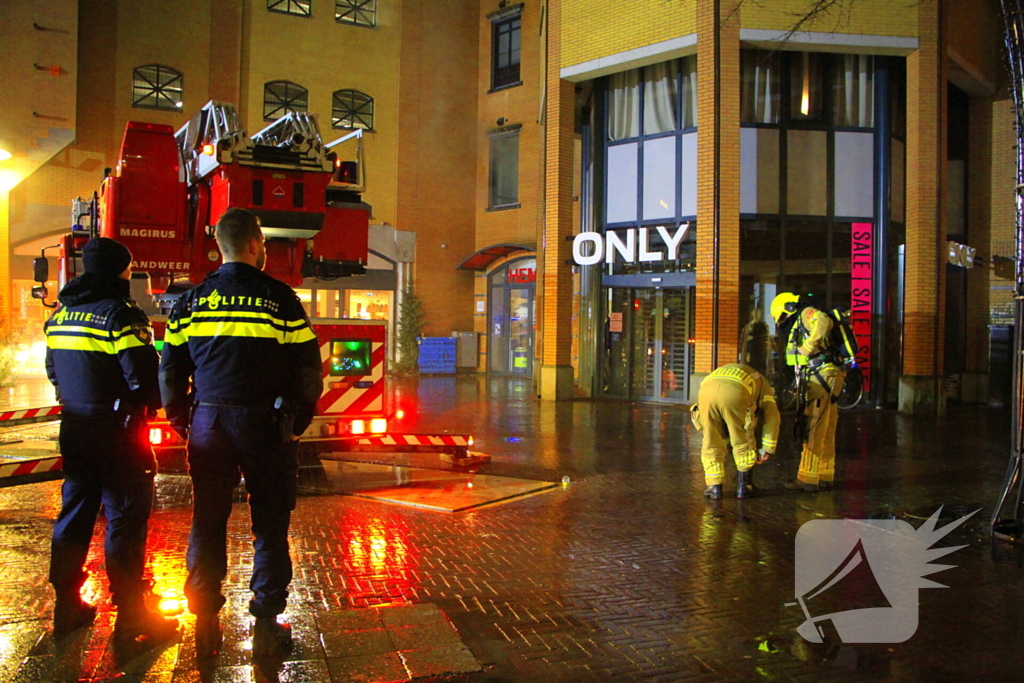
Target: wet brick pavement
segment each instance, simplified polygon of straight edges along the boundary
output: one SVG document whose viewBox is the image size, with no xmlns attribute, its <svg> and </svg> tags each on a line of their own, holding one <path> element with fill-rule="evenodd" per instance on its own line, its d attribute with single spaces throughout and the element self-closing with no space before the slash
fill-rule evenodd
<svg viewBox="0 0 1024 683">
<path fill-rule="evenodd" d="M 94 577 L 85 590 L 102 608 L 96 625 L 57 645 L 49 635 L 52 599 L 46 583 L 48 539 L 58 502 L 57 481 L 0 490 L 0 681 L 119 680 L 127 682 L 391 680 L 439 672 L 405 656 L 403 669 L 384 670 L 352 659 L 339 662 L 337 612 L 383 613 L 400 606 L 433 605 L 445 614 L 482 670 L 439 680 L 475 681 L 785 681 L 854 680 L 957 681 L 1023 680 L 1020 637 L 1024 608 L 1024 557 L 1004 545 L 992 545 L 983 534 L 1008 460 L 1008 414 L 981 407 L 954 408 L 944 420 L 912 420 L 888 411 L 847 411 L 840 416 L 838 488 L 818 495 L 785 494 L 781 484 L 794 474 L 798 460 L 785 440 L 777 457 L 756 471 L 764 496 L 744 502 L 733 499 L 731 481 L 720 505 L 702 499 L 698 440 L 682 407 L 607 401 L 536 403 L 529 382 L 466 378 L 421 380 L 402 388 L 408 432 L 473 432 L 477 449 L 495 458 L 482 472 L 571 482 L 548 493 L 465 513 L 451 514 L 413 509 L 344 496 L 307 494 L 300 498 L 292 527 L 295 578 L 287 616 L 295 626 L 298 645 L 286 662 L 252 662 L 248 652 L 247 581 L 251 558 L 246 510 L 239 504 L 231 522 L 225 653 L 214 664 L 199 666 L 192 652 L 191 618 L 183 615 L 182 636 L 169 646 L 136 653 L 115 653 L 109 646 L 112 617 L 97 544 L 89 558 Z M 978 508 L 983 510 L 939 544 L 969 544 L 940 562 L 957 567 L 928 577 L 950 587 L 920 590 L 920 628 L 908 642 L 896 644 L 808 644 L 794 631 L 804 618 L 794 602 L 794 536 L 801 523 L 815 519 L 895 517 L 917 526 L 941 504 L 944 521 Z M 158 594 L 180 599 L 189 512 L 187 479 L 173 474 L 160 476 L 160 504 L 151 523 L 150 567 Z M 853 581 L 828 596 L 826 613 L 856 599 L 865 587 Z"/>
</svg>

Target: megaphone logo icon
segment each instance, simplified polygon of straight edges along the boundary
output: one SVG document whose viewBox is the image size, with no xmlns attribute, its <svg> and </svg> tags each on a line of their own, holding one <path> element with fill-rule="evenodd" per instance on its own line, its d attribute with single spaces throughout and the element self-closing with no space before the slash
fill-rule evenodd
<svg viewBox="0 0 1024 683">
<path fill-rule="evenodd" d="M 934 565 L 930 562 L 966 546 L 935 548 L 930 547 L 977 512 L 977 510 L 936 530 L 941 508 L 916 529 L 903 520 L 812 520 L 802 525 L 796 536 L 795 602 L 786 606 L 799 605 L 806 619 L 796 630 L 809 642 L 821 643 L 833 628 L 843 643 L 903 643 L 916 632 L 918 624 L 918 589 L 928 587 L 946 587 L 923 577 L 955 565 Z"/>
</svg>

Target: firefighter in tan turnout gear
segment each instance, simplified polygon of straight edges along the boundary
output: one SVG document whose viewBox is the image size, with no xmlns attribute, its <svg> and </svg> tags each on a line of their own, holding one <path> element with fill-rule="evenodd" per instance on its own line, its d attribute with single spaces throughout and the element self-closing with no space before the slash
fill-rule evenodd
<svg viewBox="0 0 1024 683">
<path fill-rule="evenodd" d="M 752 477 L 752 468 L 775 452 L 779 432 L 780 418 L 773 390 L 766 378 L 753 368 L 742 363 L 726 364 L 715 370 L 702 381 L 698 395 L 698 402 L 691 413 L 694 424 L 703 434 L 701 457 L 705 475 L 706 488 L 703 495 L 714 500 L 721 499 L 726 456 L 730 444 L 738 472 L 737 499 L 755 495 Z M 755 439 L 756 426 L 762 419 L 764 424 L 760 457 L 757 451 Z"/>
<path fill-rule="evenodd" d="M 771 303 L 771 312 L 777 323 L 779 337 L 786 339 L 786 363 L 804 374 L 803 412 L 797 419 L 802 420 L 799 430 L 803 446 L 797 479 L 785 485 L 787 489 L 809 493 L 832 488 L 835 471 L 835 439 L 838 416 L 838 398 L 842 390 L 846 374 L 843 365 L 836 361 L 830 342 L 833 320 L 826 311 L 802 304 L 798 295 L 791 293 L 781 293 Z"/>
</svg>

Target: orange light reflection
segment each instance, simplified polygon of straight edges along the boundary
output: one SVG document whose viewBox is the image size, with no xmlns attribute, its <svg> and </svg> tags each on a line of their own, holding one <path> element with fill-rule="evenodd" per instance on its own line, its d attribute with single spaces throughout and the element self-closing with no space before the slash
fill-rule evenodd
<svg viewBox="0 0 1024 683">
<path fill-rule="evenodd" d="M 353 606 L 362 607 L 386 604 L 410 604 L 415 600 L 419 583 L 417 573 L 418 563 L 418 552 L 409 540 L 409 530 L 403 523 L 356 510 L 348 510 L 340 522 L 344 535 L 347 598 Z"/>
</svg>

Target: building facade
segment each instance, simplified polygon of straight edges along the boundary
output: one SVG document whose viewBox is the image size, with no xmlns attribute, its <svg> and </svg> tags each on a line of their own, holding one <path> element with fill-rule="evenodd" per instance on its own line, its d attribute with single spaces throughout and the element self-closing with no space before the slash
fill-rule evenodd
<svg viewBox="0 0 1024 683">
<path fill-rule="evenodd" d="M 69 198 L 90 195 L 115 157 L 126 119 L 180 125 L 209 98 L 235 102 L 250 132 L 292 108 L 318 112 L 325 137 L 363 128 L 371 222 L 371 276 L 346 282 L 306 282 L 301 293 L 313 314 L 396 319 L 403 282 L 412 281 L 424 303 L 429 337 L 476 331 L 480 373 L 533 379 L 537 395 L 546 400 L 596 396 L 685 403 L 714 366 L 741 358 L 767 371 L 775 369 L 768 306 L 777 292 L 794 291 L 820 307 L 849 307 L 854 315 L 871 402 L 917 413 L 942 412 L 947 399 L 987 401 L 1001 372 L 990 370 L 990 338 L 1007 319 L 1013 289 L 1005 257 L 1013 254 L 1013 113 L 1003 86 L 999 3 L 935 0 L 913 3 L 859 0 L 793 29 L 801 1 L 659 0 L 195 0 L 170 6 L 114 0 L 50 3 L 6 2 L 18 97 L 0 113 L 0 145 L 13 150 L 0 216 L 11 250 L 13 318 L 26 317 L 15 295 L 28 283 L 28 260 L 67 226 Z"/>
</svg>

